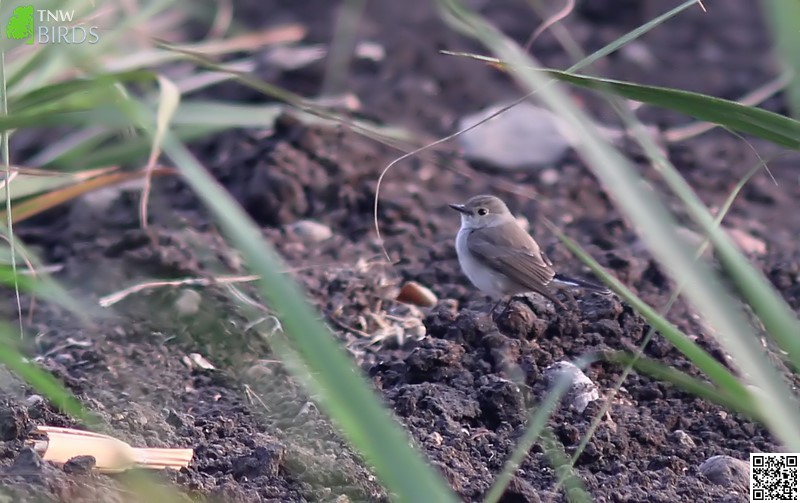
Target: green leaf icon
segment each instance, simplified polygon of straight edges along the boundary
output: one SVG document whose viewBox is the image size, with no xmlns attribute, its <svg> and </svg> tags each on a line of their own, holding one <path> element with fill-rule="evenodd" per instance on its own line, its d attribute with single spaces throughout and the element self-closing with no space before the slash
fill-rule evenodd
<svg viewBox="0 0 800 503">
<path fill-rule="evenodd" d="M 26 6 L 20 6 L 15 8 L 6 26 L 6 35 L 9 39 L 20 40 L 27 39 L 26 44 L 31 46 L 34 42 L 34 8 L 31 4 Z"/>
</svg>

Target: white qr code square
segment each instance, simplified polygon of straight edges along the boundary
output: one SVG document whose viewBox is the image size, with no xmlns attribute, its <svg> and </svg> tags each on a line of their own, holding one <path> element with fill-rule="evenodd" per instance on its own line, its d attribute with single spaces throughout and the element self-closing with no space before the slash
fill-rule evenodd
<svg viewBox="0 0 800 503">
<path fill-rule="evenodd" d="M 798 483 L 798 461 L 800 457 L 800 453 L 754 453 L 750 455 L 751 464 L 750 477 L 750 501 L 763 503 L 774 502 L 800 502 L 800 487 Z"/>
</svg>

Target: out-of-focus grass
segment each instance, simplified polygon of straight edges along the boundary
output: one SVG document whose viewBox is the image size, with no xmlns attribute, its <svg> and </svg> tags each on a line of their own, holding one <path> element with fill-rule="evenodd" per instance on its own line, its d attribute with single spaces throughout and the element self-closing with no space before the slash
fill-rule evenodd
<svg viewBox="0 0 800 503">
<path fill-rule="evenodd" d="M 798 26 L 800 22 L 800 2 L 791 0 L 762 0 L 763 9 L 771 30 L 775 44 L 776 53 L 793 77 L 786 88 L 787 103 L 789 110 L 795 118 L 800 119 L 800 30 Z"/>
<path fill-rule="evenodd" d="M 591 424 L 572 456 L 569 464 L 573 467 L 584 450 L 613 403 L 613 398 L 622 386 L 628 376 L 635 368 L 656 378 L 664 380 L 689 392 L 725 407 L 739 412 L 755 420 L 759 420 L 760 411 L 756 408 L 742 409 L 743 404 L 749 401 L 749 393 L 743 389 L 733 393 L 726 393 L 724 385 L 716 389 L 682 371 L 669 367 L 665 368 L 652 361 L 640 363 L 646 347 L 661 325 L 646 317 L 650 322 L 650 326 L 635 354 L 621 353 L 603 356 L 611 361 L 616 361 L 625 365 L 623 372 L 611 394 L 593 419 Z M 765 168 L 766 164 L 762 161 L 755 165 L 735 186 L 719 210 L 715 222 L 720 225 L 742 189 L 758 171 Z M 563 234 L 559 229 L 555 231 L 564 244 L 597 274 L 613 282 L 599 264 L 573 241 Z M 706 368 L 698 364 L 699 368 L 713 380 L 715 376 L 723 376 L 727 380 L 736 381 L 736 386 L 741 386 L 733 375 L 720 365 L 715 368 Z M 683 287 L 679 284 L 662 310 L 661 317 L 666 315 L 678 299 Z M 697 249 L 696 256 L 701 258 L 711 243 L 706 238 Z"/>
<path fill-rule="evenodd" d="M 0 323 L 0 363 L 18 376 L 60 410 L 78 420 L 82 421 L 88 426 L 93 427 L 99 425 L 99 419 L 85 409 L 80 404 L 64 386 L 61 382 L 23 357 L 20 350 L 18 337 L 12 337 L 13 331 L 7 323 Z"/>
<path fill-rule="evenodd" d="M 407 435 L 391 418 L 365 380 L 354 367 L 353 363 L 310 307 L 297 285 L 280 272 L 285 269 L 278 255 L 264 242 L 259 230 L 238 204 L 217 183 L 174 136 L 167 134 L 163 149 L 183 172 L 187 181 L 203 199 L 226 232 L 242 253 L 251 271 L 260 276 L 261 291 L 269 306 L 280 320 L 291 346 L 309 372 L 305 377 L 319 394 L 323 406 L 358 450 L 366 456 L 388 488 L 403 501 L 457 501 L 435 470 L 425 464 L 420 454 L 409 446 Z"/>
<path fill-rule="evenodd" d="M 800 121 L 756 107 L 746 106 L 727 100 L 682 90 L 634 84 L 610 79 L 604 79 L 551 70 L 546 73 L 560 80 L 584 87 L 594 89 L 637 101 L 667 108 L 737 131 L 759 137 L 785 147 L 800 151 Z"/>
</svg>

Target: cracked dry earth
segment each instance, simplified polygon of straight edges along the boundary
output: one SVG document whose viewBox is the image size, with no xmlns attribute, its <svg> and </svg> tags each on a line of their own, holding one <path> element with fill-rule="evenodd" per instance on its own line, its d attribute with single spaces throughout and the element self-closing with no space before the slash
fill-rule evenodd
<svg viewBox="0 0 800 503">
<path fill-rule="evenodd" d="M 431 462 L 464 501 L 480 501 L 524 431 L 530 408 L 547 394 L 546 369 L 557 362 L 637 348 L 650 327 L 614 296 L 583 295 L 577 306 L 558 311 L 540 298 L 514 300 L 491 317 L 492 302 L 470 287 L 459 270 L 452 243 L 459 220 L 445 205 L 481 192 L 504 197 L 514 214 L 527 217 L 532 232 L 563 273 L 583 277 L 589 275 L 547 230 L 539 215 L 551 219 L 653 307 L 664 306 L 674 287 L 579 158 L 571 153 L 549 170 L 486 174 L 451 150 L 401 163 L 388 175 L 378 214 L 392 266 L 385 262 L 371 223 L 377 176 L 398 153 L 344 129 L 305 125 L 285 114 L 271 131 L 232 131 L 192 145 L 196 155 L 257 221 L 320 313 Z M 195 448 L 195 458 L 187 469 L 154 475 L 186 501 L 202 498 L 225 502 L 388 501 L 389 497 L 365 465 L 270 352 L 268 320 L 258 326 L 225 285 L 156 288 L 135 293 L 107 309 L 93 308 L 88 323 L 50 305 L 38 305 L 28 326 L 24 352 L 59 380 L 104 422 L 101 430 L 137 446 Z M 702 474 L 698 466 L 715 455 L 746 459 L 750 453 L 780 449 L 761 427 L 671 386 L 633 372 L 576 464 L 576 473 L 595 501 L 747 501 L 747 488 L 736 474 Z M 19 235 L 49 262 L 64 265 L 57 276 L 84 305 L 96 306 L 99 298 L 142 281 L 245 275 L 246 271 L 194 194 L 179 180 L 163 178 L 155 183 L 150 236 L 138 228 L 138 190 L 122 190 L 107 198 L 86 198 L 19 226 Z M 347 86 L 362 100 L 364 116 L 435 135 L 449 132 L 459 116 L 519 93 L 506 76 L 468 62 L 439 56 L 435 48 L 478 50 L 443 26 L 428 3 L 419 0 L 410 7 L 370 4 L 359 36 L 382 43 L 389 56 L 381 63 L 355 63 Z M 752 2 L 729 0 L 715 18 L 690 10 L 670 30 L 658 30 L 641 39 L 670 73 L 653 76 L 623 56 L 604 61 L 606 74 L 737 98 L 776 74 L 764 58 L 742 57 L 767 51 L 769 42 Z M 0 494 L 7 501 L 133 501 L 132 474 L 106 476 L 75 466 L 68 470 L 42 462 L 23 442 L 35 425 L 81 426 L 5 371 L 0 386 Z M 778 185 L 765 174 L 757 174 L 734 204 L 725 226 L 764 242 L 766 248 L 751 257 L 795 309 L 800 309 L 800 256 L 796 242 L 800 222 L 793 215 L 800 188 L 787 157 L 770 164 Z M 709 207 L 718 207 L 756 160 L 749 147 L 717 130 L 668 148 L 670 157 Z M 601 395 L 584 410 L 562 405 L 548 422 L 554 436 L 571 456 L 623 371 L 619 365 L 597 360 L 584 370 Z M 330 41 L 332 6 L 318 2 L 234 2 L 238 17 L 256 26 L 296 19 L 309 26 L 308 42 Z M 620 18 L 609 2 L 594 2 L 564 21 L 588 49 L 599 47 L 653 16 L 646 1 Z M 502 499 L 506 502 L 565 501 L 543 449 L 538 443 L 528 454 Z M 520 2 L 486 2 L 481 11 L 523 43 L 537 22 Z M 669 318 L 727 366 L 726 355 L 688 307 L 678 302 Z M 324 76 L 324 62 L 277 76 L 280 86 L 312 95 Z M 694 375 L 698 372 L 658 334 L 645 348 L 645 355 Z M 429 287 L 439 300 L 432 308 L 421 308 L 396 302 L 398 288 L 410 280 Z M 566 67 L 554 40 L 545 34 L 538 57 L 551 66 Z M 226 84 L 207 92 L 213 97 L 264 100 Z M 646 120 L 663 127 L 681 124 L 685 119 L 651 109 Z M 630 154 L 659 193 L 667 192 L 638 153 Z M 251 284 L 236 283 L 239 292 L 258 298 Z M 713 65 L 695 47 L 717 50 Z M 782 112 L 785 105 L 776 97 L 763 106 Z M 14 316 L 15 302 L 2 303 L 7 320 Z M 709 67 L 702 75 L 693 69 L 701 62 Z"/>
</svg>

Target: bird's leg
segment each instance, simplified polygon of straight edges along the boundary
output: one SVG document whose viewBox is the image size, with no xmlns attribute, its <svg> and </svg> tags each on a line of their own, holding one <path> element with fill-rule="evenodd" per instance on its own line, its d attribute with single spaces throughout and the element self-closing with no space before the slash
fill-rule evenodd
<svg viewBox="0 0 800 503">
<path fill-rule="evenodd" d="M 579 307 L 579 305 L 576 299 L 569 290 L 569 289 L 566 288 L 561 290 L 571 305 L 573 307 L 577 310 Z"/>
<path fill-rule="evenodd" d="M 494 317 L 494 314 L 497 308 L 504 300 L 505 299 L 501 297 L 494 305 L 491 310 L 490 313 L 491 316 Z"/>
<path fill-rule="evenodd" d="M 536 307 L 531 298 L 531 294 L 522 294 L 521 296 L 520 294 L 521 301 L 535 313 L 537 312 Z"/>
</svg>

